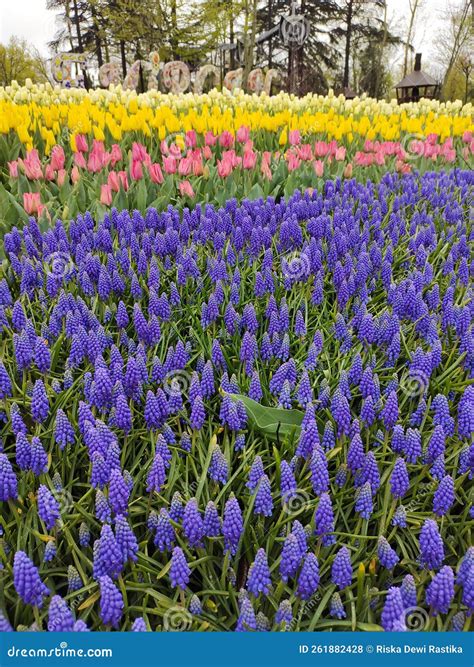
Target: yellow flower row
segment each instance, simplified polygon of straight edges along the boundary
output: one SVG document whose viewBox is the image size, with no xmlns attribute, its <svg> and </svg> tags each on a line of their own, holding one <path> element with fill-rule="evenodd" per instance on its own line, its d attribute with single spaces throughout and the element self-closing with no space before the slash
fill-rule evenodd
<svg viewBox="0 0 474 667">
<path fill-rule="evenodd" d="M 326 96 L 313 95 L 297 98 L 283 93 L 270 97 L 216 91 L 201 95 L 188 94 L 174 95 L 152 91 L 139 95 L 135 92 L 116 87 L 105 90 L 64 89 L 46 84 L 21 87 L 13 84 L 6 88 L 0 88 L 0 135 L 14 131 L 26 148 L 32 148 L 35 143 L 35 133 L 39 133 L 45 143 L 47 152 L 57 143 L 64 143 L 64 137 L 79 133 L 92 134 L 97 140 L 103 140 L 108 132 L 114 141 L 120 141 L 128 132 L 136 132 L 162 139 L 171 134 L 194 129 L 201 134 L 209 130 L 217 134 L 225 130 L 234 132 L 244 124 L 255 130 L 277 134 L 284 145 L 288 131 L 298 129 L 302 135 L 320 135 L 325 138 L 350 142 L 355 137 L 373 140 L 397 141 L 407 133 L 424 136 L 434 133 L 444 139 L 449 136 L 460 136 L 467 130 L 472 130 L 472 104 L 462 106 L 461 102 L 444 103 L 425 99 L 416 104 L 397 105 L 396 101 L 386 102 L 363 97 L 350 100 L 330 94 Z M 70 145 L 74 151 L 74 138 Z"/>
</svg>

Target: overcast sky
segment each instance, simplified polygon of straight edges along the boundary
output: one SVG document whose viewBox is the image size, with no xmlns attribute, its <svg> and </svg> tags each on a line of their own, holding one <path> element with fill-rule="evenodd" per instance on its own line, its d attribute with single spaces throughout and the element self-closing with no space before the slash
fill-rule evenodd
<svg viewBox="0 0 474 667">
<path fill-rule="evenodd" d="M 46 9 L 46 0 L 0 0 L 0 43 L 6 43 L 13 34 L 24 38 L 39 49 L 43 55 L 48 56 L 47 42 L 53 37 L 56 29 L 54 12 Z M 416 50 L 422 50 L 427 57 L 432 50 L 432 40 L 440 24 L 439 13 L 451 3 L 459 4 L 460 0 L 423 0 L 423 8 L 418 19 L 414 43 Z M 407 23 L 407 9 L 409 5 L 409 0 L 387 0 L 388 4 L 389 15 L 395 22 L 394 27 L 399 27 L 401 35 Z"/>
</svg>

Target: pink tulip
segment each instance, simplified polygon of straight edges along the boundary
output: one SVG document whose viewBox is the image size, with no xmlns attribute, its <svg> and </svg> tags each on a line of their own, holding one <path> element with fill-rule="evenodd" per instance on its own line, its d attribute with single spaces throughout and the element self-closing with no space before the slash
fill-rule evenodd
<svg viewBox="0 0 474 667">
<path fill-rule="evenodd" d="M 345 178 L 351 178 L 352 176 L 353 171 L 353 167 L 352 163 L 348 163 L 345 168 L 343 174 Z"/>
<path fill-rule="evenodd" d="M 191 174 L 192 170 L 192 158 L 188 157 L 183 157 L 180 161 L 178 165 L 178 174 L 182 176 L 188 176 Z"/>
<path fill-rule="evenodd" d="M 338 161 L 342 161 L 345 159 L 346 153 L 346 148 L 343 146 L 340 147 L 339 146 L 335 152 L 335 159 Z"/>
<path fill-rule="evenodd" d="M 143 162 L 148 154 L 146 148 L 141 144 L 137 142 L 133 142 L 132 147 L 132 160 L 134 161 Z"/>
<path fill-rule="evenodd" d="M 151 163 L 153 164 L 148 165 L 148 171 L 151 181 L 154 183 L 160 184 L 163 183 L 164 179 L 160 164 L 156 163 Z"/>
<path fill-rule="evenodd" d="M 401 160 L 397 160 L 395 166 L 397 172 L 404 174 L 410 173 L 411 171 L 411 166 Z"/>
<path fill-rule="evenodd" d="M 230 148 L 234 143 L 234 139 L 233 135 L 229 132 L 227 131 L 223 131 L 219 137 L 219 143 L 222 147 L 226 148 Z"/>
<path fill-rule="evenodd" d="M 191 148 L 195 148 L 197 144 L 197 136 L 195 130 L 190 130 L 186 132 L 185 141 L 187 147 Z"/>
<path fill-rule="evenodd" d="M 313 157 L 312 148 L 310 144 L 304 144 L 297 148 L 297 154 L 300 159 L 304 161 L 311 161 Z"/>
<path fill-rule="evenodd" d="M 23 195 L 23 205 L 25 210 L 28 215 L 33 215 L 37 212 L 39 216 L 44 208 L 44 205 L 41 204 L 40 193 L 36 192 L 30 193 L 26 191 Z"/>
<path fill-rule="evenodd" d="M 261 171 L 263 176 L 268 180 L 272 180 L 272 174 L 271 169 L 269 163 L 269 161 L 263 159 L 263 157 L 262 156 L 261 167 Z"/>
<path fill-rule="evenodd" d="M 63 185 L 66 179 L 67 173 L 65 169 L 59 169 L 57 173 L 57 184 L 60 188 Z"/>
<path fill-rule="evenodd" d="M 194 198 L 195 194 L 192 187 L 191 183 L 187 180 L 179 182 L 179 186 L 180 194 L 183 196 L 187 196 L 191 198 Z"/>
<path fill-rule="evenodd" d="M 293 130 L 289 132 L 288 138 L 290 145 L 294 146 L 298 145 L 301 141 L 301 135 L 299 130 Z"/>
<path fill-rule="evenodd" d="M 329 151 L 329 147 L 327 143 L 324 141 L 319 141 L 315 143 L 315 147 L 314 151 L 316 157 L 325 157 Z"/>
<path fill-rule="evenodd" d="M 110 161 L 112 166 L 114 167 L 117 163 L 118 162 L 122 160 L 122 151 L 119 145 L 117 144 L 113 144 L 112 147 L 110 154 Z"/>
<path fill-rule="evenodd" d="M 93 173 L 97 173 L 101 170 L 103 165 L 102 161 L 102 157 L 97 152 L 91 151 L 88 158 L 87 164 L 87 168 L 89 172 Z"/>
<path fill-rule="evenodd" d="M 182 154 L 181 149 L 175 142 L 170 145 L 169 150 L 170 155 L 176 158 L 180 158 Z"/>
<path fill-rule="evenodd" d="M 231 174 L 233 169 L 231 159 L 223 159 L 221 160 L 217 160 L 217 170 L 219 177 L 223 178 L 227 178 Z"/>
<path fill-rule="evenodd" d="M 106 205 L 106 206 L 110 206 L 112 202 L 112 192 L 111 187 L 107 184 L 103 184 L 101 187 L 100 203 Z"/>
<path fill-rule="evenodd" d="M 176 160 L 174 157 L 170 156 L 169 157 L 165 157 L 163 160 L 163 167 L 166 173 L 168 174 L 172 174 L 176 173 L 177 169 L 177 165 Z"/>
<path fill-rule="evenodd" d="M 467 130 L 463 132 L 462 139 L 463 143 L 469 143 L 472 141 L 473 137 L 473 135 L 472 131 Z"/>
<path fill-rule="evenodd" d="M 92 151 L 100 155 L 104 153 L 105 149 L 104 142 L 100 140 L 95 140 L 94 138 L 93 142 Z"/>
<path fill-rule="evenodd" d="M 63 148 L 57 145 L 53 147 L 51 154 L 51 165 L 54 170 L 58 171 L 64 168 L 65 160 L 65 154 Z"/>
<path fill-rule="evenodd" d="M 47 164 L 45 167 L 45 171 L 44 175 L 47 180 L 52 181 L 54 180 L 55 176 L 55 171 L 51 164 Z"/>
<path fill-rule="evenodd" d="M 192 152 L 191 158 L 192 160 L 192 169 L 195 176 L 203 175 L 203 164 L 201 152 L 198 150 Z"/>
<path fill-rule="evenodd" d="M 143 176 L 143 171 L 141 162 L 137 160 L 132 160 L 130 167 L 130 175 L 133 180 L 140 180 Z"/>
<path fill-rule="evenodd" d="M 300 166 L 301 162 L 297 155 L 290 151 L 288 151 L 287 156 L 288 168 L 289 172 L 291 172 L 295 170 Z"/>
<path fill-rule="evenodd" d="M 80 179 L 80 172 L 77 166 L 75 165 L 74 165 L 71 171 L 71 179 L 73 184 L 77 183 Z"/>
<path fill-rule="evenodd" d="M 250 138 L 250 128 L 247 126 L 243 125 L 237 130 L 236 137 L 237 141 L 240 143 L 246 143 Z"/>
<path fill-rule="evenodd" d="M 444 150 L 443 153 L 445 159 L 448 163 L 452 163 L 455 162 L 456 158 L 456 152 L 455 148 L 450 150 Z"/>
<path fill-rule="evenodd" d="M 324 172 L 324 164 L 322 160 L 316 160 L 313 162 L 313 166 L 316 176 L 318 177 L 322 177 Z"/>
<path fill-rule="evenodd" d="M 232 150 L 225 151 L 223 152 L 222 157 L 223 160 L 228 160 L 233 168 L 237 167 L 238 165 L 239 167 L 242 162 L 242 158 L 236 154 L 235 150 L 231 149 Z"/>
<path fill-rule="evenodd" d="M 213 146 L 215 145 L 217 141 L 217 137 L 211 131 L 207 131 L 205 135 L 205 142 L 206 146 Z"/>
<path fill-rule="evenodd" d="M 18 162 L 16 161 L 10 161 L 12 162 L 8 162 L 9 174 L 10 178 L 17 178 L 18 176 Z"/>
<path fill-rule="evenodd" d="M 202 152 L 203 157 L 207 160 L 211 159 L 212 157 L 212 151 L 210 147 L 210 146 L 207 145 L 203 147 Z"/>
<path fill-rule="evenodd" d="M 244 152 L 243 159 L 243 168 L 246 169 L 254 169 L 256 164 L 257 158 L 257 154 L 252 150 L 247 150 Z"/>
<path fill-rule="evenodd" d="M 42 178 L 43 174 L 39 157 L 37 149 L 33 149 L 28 151 L 25 159 L 21 161 L 21 164 L 24 170 L 26 175 L 29 180 L 37 180 Z M 18 161 L 20 164 L 20 160 Z"/>
<path fill-rule="evenodd" d="M 385 157 L 381 149 L 375 153 L 375 163 L 380 166 L 384 165 L 385 163 Z"/>
<path fill-rule="evenodd" d="M 162 140 L 160 144 L 160 150 L 162 154 L 163 155 L 167 155 L 169 154 L 169 150 L 167 142 L 164 140 Z"/>
<path fill-rule="evenodd" d="M 77 150 L 77 151 L 82 152 L 87 152 L 88 150 L 88 146 L 87 141 L 85 135 L 81 134 L 77 134 L 74 138 L 75 138 L 75 142 Z"/>
<path fill-rule="evenodd" d="M 74 163 L 77 167 L 84 169 L 87 168 L 87 164 L 84 155 L 80 152 L 76 152 L 73 157 Z"/>
<path fill-rule="evenodd" d="M 120 180 L 117 172 L 113 171 L 110 171 L 108 175 L 107 183 L 110 189 L 115 192 L 119 192 L 120 188 Z"/>
<path fill-rule="evenodd" d="M 125 192 L 126 191 L 127 191 L 129 187 L 127 171 L 119 171 L 118 174 L 121 184 Z"/>
</svg>

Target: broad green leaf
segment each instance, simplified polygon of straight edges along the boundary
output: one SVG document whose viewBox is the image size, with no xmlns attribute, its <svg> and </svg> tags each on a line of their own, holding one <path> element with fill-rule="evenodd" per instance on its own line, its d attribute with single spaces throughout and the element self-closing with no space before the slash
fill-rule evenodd
<svg viewBox="0 0 474 667">
<path fill-rule="evenodd" d="M 301 425 L 304 415 L 301 411 L 294 409 L 289 410 L 264 406 L 244 395 L 236 394 L 228 394 L 232 400 L 240 401 L 244 404 L 249 422 L 255 429 L 261 432 L 268 437 L 275 440 L 292 434 L 299 435 L 301 429 Z"/>
</svg>

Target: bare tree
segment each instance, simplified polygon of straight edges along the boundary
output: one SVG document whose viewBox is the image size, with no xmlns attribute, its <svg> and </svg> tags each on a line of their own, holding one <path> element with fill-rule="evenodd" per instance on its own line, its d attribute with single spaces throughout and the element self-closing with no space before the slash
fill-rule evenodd
<svg viewBox="0 0 474 667">
<path fill-rule="evenodd" d="M 409 50 L 412 49 L 412 43 L 415 31 L 415 27 L 416 17 L 417 11 L 422 7 L 423 0 L 409 0 L 409 7 L 410 13 L 408 26 L 405 44 L 404 54 L 403 77 L 407 76 L 406 75 L 408 70 L 408 58 Z"/>
<path fill-rule="evenodd" d="M 442 70 L 442 97 L 448 97 L 454 94 L 460 95 L 460 91 L 453 91 L 451 85 L 453 78 L 459 69 L 459 59 L 465 55 L 471 53 L 474 46 L 474 37 L 471 14 L 471 0 L 462 0 L 461 5 L 450 3 L 442 15 L 443 20 L 443 26 L 438 33 L 435 43 L 435 58 Z"/>
</svg>

